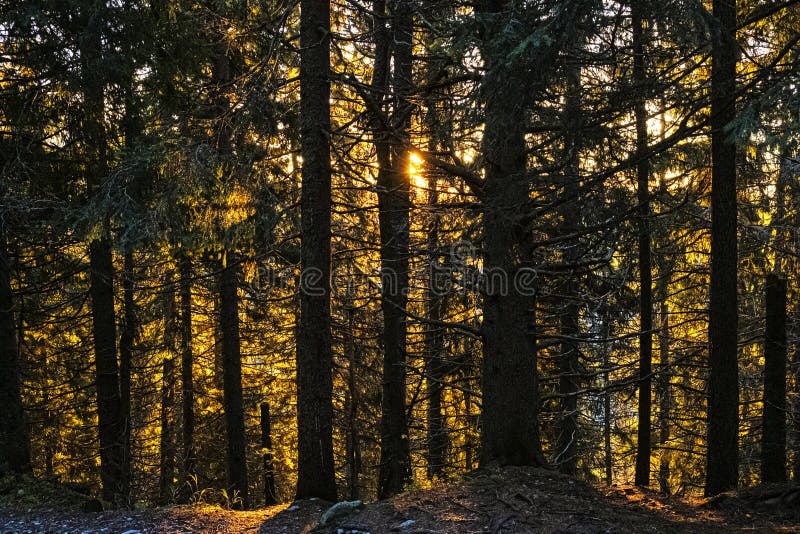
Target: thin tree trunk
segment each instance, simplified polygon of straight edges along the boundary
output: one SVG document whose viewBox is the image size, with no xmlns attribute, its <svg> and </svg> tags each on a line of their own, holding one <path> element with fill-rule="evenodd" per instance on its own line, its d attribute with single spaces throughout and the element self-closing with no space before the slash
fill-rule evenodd
<svg viewBox="0 0 800 534">
<path fill-rule="evenodd" d="M 710 342 L 707 431 L 707 465 L 705 494 L 709 496 L 736 488 L 738 483 L 738 412 L 739 408 L 737 350 L 738 313 L 737 308 L 737 282 L 738 260 L 737 249 L 736 144 L 729 140 L 725 127 L 736 118 L 736 70 L 738 51 L 735 37 L 737 16 L 736 0 L 713 0 L 713 14 L 717 22 L 712 40 L 711 102 L 712 181 L 711 204 L 712 218 L 711 229 L 710 307 L 709 338 Z"/>
<path fill-rule="evenodd" d="M 120 364 L 119 368 L 121 415 L 124 434 L 122 438 L 123 454 L 123 464 L 122 475 L 127 478 L 124 485 L 129 486 L 131 473 L 131 430 L 132 426 L 131 415 L 131 376 L 133 352 L 133 347 L 137 328 L 134 295 L 134 265 L 133 252 L 128 249 L 124 253 L 122 278 L 123 298 L 123 323 L 120 338 Z"/>
<path fill-rule="evenodd" d="M 567 280 L 562 291 L 564 295 L 564 303 L 560 318 L 560 332 L 564 339 L 561 344 L 561 353 L 558 360 L 559 380 L 559 394 L 561 398 L 561 412 L 558 424 L 558 448 L 557 461 L 559 472 L 575 476 L 577 469 L 578 424 L 577 425 L 580 370 L 579 349 L 575 340 L 580 334 L 579 322 L 580 308 L 578 303 L 579 295 L 575 287 L 575 279 Z M 566 168 L 564 178 L 564 194 L 571 198 L 576 197 L 579 184 L 579 139 L 581 106 L 580 105 L 580 72 L 577 66 L 570 64 L 567 68 L 567 91 L 566 104 L 563 114 Z M 581 217 L 578 206 L 573 202 L 564 204 L 562 208 L 562 232 L 567 235 L 577 232 L 581 224 Z M 564 263 L 569 265 L 579 260 L 579 251 L 575 245 L 566 247 L 563 256 Z"/>
<path fill-rule="evenodd" d="M 432 323 L 424 325 L 424 351 L 426 375 L 427 416 L 426 457 L 428 478 L 442 477 L 447 460 L 448 438 L 447 427 L 442 405 L 446 376 L 446 352 L 444 348 L 444 329 L 436 323 L 444 321 L 445 296 L 441 294 L 443 288 L 440 278 L 439 264 L 441 215 L 437 206 L 439 200 L 438 185 L 438 170 L 434 167 L 429 165 L 426 169 L 428 183 L 427 206 L 430 216 L 426 241 L 428 278 L 425 298 L 426 316 Z M 438 106 L 438 101 L 446 96 L 440 91 L 432 91 L 426 102 L 426 127 L 429 135 L 428 148 L 429 153 L 436 153 L 448 144 L 446 138 L 450 129 L 443 122 L 442 114 Z M 429 63 L 428 83 L 440 78 L 446 71 L 446 65 L 442 60 Z M 434 35 L 430 32 L 426 32 L 427 46 L 433 45 Z M 452 14 L 452 7 L 447 6 L 443 8 L 448 14 Z"/>
<path fill-rule="evenodd" d="M 381 246 L 383 334 L 382 338 L 384 351 L 381 426 L 381 455 L 378 485 L 378 497 L 385 498 L 400 493 L 409 481 L 411 474 L 406 413 L 406 338 L 407 331 L 406 314 L 408 284 L 409 202 L 409 152 L 403 145 L 394 145 L 391 154 L 391 167 L 379 172 L 379 221 Z M 392 123 L 396 133 L 407 140 L 412 106 L 408 100 L 412 87 L 412 15 L 410 1 L 398 0 L 394 4 L 393 24 L 394 38 L 394 76 L 395 112 Z"/>
<path fill-rule="evenodd" d="M 171 355 L 164 359 L 162 366 L 161 406 L 160 437 L 160 459 L 159 482 L 159 504 L 166 505 L 173 501 L 174 495 L 175 465 L 175 432 L 174 423 L 175 401 L 174 397 L 175 393 L 175 358 Z"/>
<path fill-rule="evenodd" d="M 649 224 L 650 215 L 649 162 L 645 155 L 648 144 L 646 103 L 644 89 L 646 81 L 646 72 L 644 42 L 645 21 L 642 12 L 644 8 L 642 2 L 633 1 L 631 5 L 633 36 L 633 77 L 638 93 L 635 106 L 636 138 L 636 149 L 639 154 L 636 170 L 637 176 L 637 197 L 639 206 L 638 221 L 638 245 L 640 288 L 640 320 L 637 449 L 635 468 L 635 485 L 648 486 L 650 482 L 651 432 L 652 391 L 652 282 L 651 240 Z"/>
<path fill-rule="evenodd" d="M 29 438 L 21 395 L 21 379 L 19 351 L 14 313 L 14 301 L 11 283 L 11 267 L 8 255 L 4 224 L 0 223 L 0 474 L 7 472 L 25 473 L 31 471 L 30 447 Z"/>
<path fill-rule="evenodd" d="M 223 368 L 223 407 L 225 420 L 227 444 L 226 467 L 230 503 L 233 508 L 246 509 L 249 505 L 246 454 L 246 440 L 244 418 L 238 304 L 238 285 L 240 268 L 236 254 L 228 250 L 220 276 L 220 328 L 222 336 Z"/>
<path fill-rule="evenodd" d="M 474 448 L 472 434 L 476 428 L 473 422 L 473 416 L 471 406 L 472 405 L 471 394 L 469 390 L 469 384 L 467 384 L 467 388 L 463 391 L 464 415 L 467 430 L 466 434 L 464 447 L 465 451 L 465 471 L 472 471 L 474 464 Z"/>
<path fill-rule="evenodd" d="M 442 408 L 442 401 L 446 368 L 445 362 L 443 329 L 438 325 L 430 324 L 425 326 L 424 336 L 426 364 L 426 393 L 428 398 L 426 447 L 427 455 L 427 474 L 429 478 L 441 477 L 445 466 L 448 440 Z M 426 298 L 427 316 L 431 321 L 442 322 L 443 300 L 436 290 L 436 252 L 438 248 L 438 215 L 434 214 L 434 219 L 428 233 L 429 265 L 429 281 L 428 294 Z M 435 179 L 432 179 L 429 206 L 436 204 Z"/>
<path fill-rule="evenodd" d="M 796 349 L 793 351 L 792 366 L 794 371 L 793 376 L 796 390 L 792 403 L 792 415 L 791 413 L 792 428 L 795 437 L 793 455 L 792 468 L 792 481 L 796 483 L 800 481 L 800 395 L 797 390 L 798 385 L 800 385 L 800 353 Z"/>
<path fill-rule="evenodd" d="M 765 297 L 766 319 L 764 351 L 764 383 L 761 451 L 761 476 L 763 482 L 785 482 L 787 462 L 786 445 L 786 369 L 787 363 L 786 330 L 786 279 L 772 273 L 767 275 Z"/>
<path fill-rule="evenodd" d="M 176 321 L 175 288 L 173 277 L 173 273 L 170 269 L 166 274 L 162 296 L 163 302 L 163 329 L 164 349 L 166 353 L 162 366 L 161 411 L 160 456 L 159 503 L 163 505 L 172 502 L 175 496 L 175 463 L 176 450 L 175 427 L 175 361 L 176 347 L 175 343 Z"/>
<path fill-rule="evenodd" d="M 557 464 L 560 472 L 574 476 L 577 470 L 577 442 L 578 436 L 577 417 L 578 413 L 577 392 L 579 388 L 578 379 L 580 374 L 578 345 L 570 339 L 576 339 L 579 333 L 578 317 L 579 309 L 576 302 L 571 301 L 566 303 L 560 319 L 560 334 L 566 338 L 561 344 L 561 353 L 559 357 L 559 394 L 561 398 L 561 412 L 558 424 L 558 449 Z M 566 298 L 575 299 L 574 295 Z"/>
<path fill-rule="evenodd" d="M 180 491 L 179 495 L 182 502 L 188 502 L 193 489 L 195 470 L 194 428 L 195 424 L 194 403 L 193 364 L 192 335 L 192 297 L 191 290 L 193 271 L 191 259 L 185 252 L 181 252 L 178 257 L 179 286 L 180 298 L 180 337 L 181 359 L 182 417 L 182 458 Z"/>
<path fill-rule="evenodd" d="M 347 485 L 348 495 L 351 500 L 359 499 L 359 478 L 361 471 L 361 465 L 360 436 L 358 426 L 358 419 L 360 396 L 357 381 L 357 370 L 360 360 L 357 347 L 353 339 L 355 335 L 355 326 L 353 318 L 353 308 L 349 303 L 345 307 L 348 328 L 345 340 L 345 353 L 348 359 L 348 383 L 346 407 L 347 411 L 347 441 L 346 445 L 347 473 Z"/>
<path fill-rule="evenodd" d="M 277 504 L 277 498 L 275 484 L 275 474 L 272 449 L 273 449 L 271 433 L 270 410 L 269 403 L 263 402 L 260 406 L 260 415 L 261 443 L 263 454 L 263 477 L 265 506 L 271 506 Z"/>
<path fill-rule="evenodd" d="M 330 110 L 330 2 L 315 0 L 301 0 L 300 33 L 300 111 L 302 168 L 301 187 L 301 307 L 296 346 L 297 373 L 298 465 L 297 498 L 316 497 L 336 501 L 336 489 L 332 437 L 333 416 L 332 397 L 332 356 L 330 330 L 330 251 L 331 227 Z"/>
<path fill-rule="evenodd" d="M 605 483 L 610 486 L 613 482 L 613 461 L 611 441 L 612 414 L 611 411 L 611 392 L 609 391 L 610 381 L 609 372 L 610 364 L 608 343 L 603 342 L 602 351 L 603 381 L 604 390 L 603 395 L 603 425 L 604 459 Z M 604 307 L 601 317 L 602 325 L 601 337 L 608 340 L 610 333 L 610 320 Z"/>
<path fill-rule="evenodd" d="M 661 493 L 665 495 L 671 495 L 670 480 L 670 462 L 671 454 L 668 448 L 671 433 L 670 422 L 672 403 L 672 395 L 671 380 L 672 372 L 670 368 L 669 347 L 670 332 L 669 319 L 669 307 L 667 299 L 668 293 L 665 289 L 660 306 L 660 315 L 659 346 L 661 374 L 659 381 L 661 385 L 659 399 L 659 417 L 660 421 L 659 440 L 661 450 L 659 458 L 659 485 Z M 665 284 L 666 289 L 669 284 Z"/>
</svg>

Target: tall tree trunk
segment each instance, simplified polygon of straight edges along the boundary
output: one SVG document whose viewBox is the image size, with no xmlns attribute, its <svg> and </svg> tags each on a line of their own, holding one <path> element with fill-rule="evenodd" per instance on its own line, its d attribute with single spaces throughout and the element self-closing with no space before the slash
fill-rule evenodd
<svg viewBox="0 0 800 534">
<path fill-rule="evenodd" d="M 713 14 L 716 19 L 712 41 L 711 104 L 712 180 L 711 205 L 712 217 L 711 228 L 710 302 L 709 341 L 710 346 L 707 426 L 707 467 L 705 493 L 710 496 L 738 487 L 738 412 L 739 408 L 737 350 L 738 315 L 737 304 L 737 272 L 738 268 L 737 231 L 736 144 L 729 140 L 725 127 L 736 118 L 736 70 L 738 51 L 735 37 L 737 17 L 735 0 L 713 0 Z"/>
<path fill-rule="evenodd" d="M 761 476 L 763 482 L 785 482 L 787 462 L 786 447 L 786 370 L 787 362 L 786 329 L 786 279 L 771 273 L 767 275 L 765 297 L 766 319 L 764 351 L 764 383 L 761 451 Z"/>
<path fill-rule="evenodd" d="M 576 340 L 580 332 L 579 319 L 580 311 L 578 294 L 574 278 L 567 281 L 562 291 L 564 302 L 560 317 L 560 332 L 563 337 L 558 363 L 559 377 L 559 394 L 561 398 L 561 412 L 558 424 L 558 448 L 557 461 L 559 472 L 575 476 L 577 470 L 578 420 L 578 393 L 580 374 L 579 348 Z M 568 198 L 576 198 L 579 186 L 579 158 L 581 118 L 580 71 L 578 67 L 570 63 L 567 67 L 567 89 L 566 104 L 563 113 L 564 153 L 566 167 L 564 175 L 564 195 Z M 561 209 L 562 225 L 562 232 L 567 235 L 577 232 L 581 224 L 581 216 L 578 205 L 574 201 L 565 203 Z M 574 245 L 565 247 L 562 259 L 567 266 L 580 260 L 578 247 Z"/>
<path fill-rule="evenodd" d="M 121 415 L 124 433 L 122 438 L 123 454 L 123 477 L 127 477 L 123 484 L 129 487 L 131 472 L 131 430 L 132 426 L 131 415 L 131 377 L 133 350 L 137 327 L 134 294 L 134 265 L 133 252 L 128 248 L 124 253 L 122 278 L 123 296 L 123 323 L 120 338 L 120 354 L 119 367 Z"/>
<path fill-rule="evenodd" d="M 428 478 L 442 477 L 447 460 L 448 434 L 442 403 L 446 377 L 446 352 L 444 348 L 444 330 L 438 323 L 444 320 L 445 306 L 445 296 L 441 294 L 442 289 L 439 266 L 441 214 L 437 205 L 439 201 L 438 182 L 438 170 L 430 164 L 426 169 L 428 185 L 427 204 L 429 219 L 426 241 L 428 278 L 425 298 L 426 316 L 432 323 L 424 325 L 424 351 L 426 375 L 427 417 L 426 451 L 427 473 Z M 443 116 L 438 103 L 446 97 L 442 91 L 431 91 L 424 104 L 427 109 L 425 119 L 428 136 L 428 151 L 434 154 L 449 145 L 447 136 L 452 127 Z M 446 74 L 446 61 L 430 61 L 426 83 L 432 83 Z M 435 37 L 432 32 L 426 32 L 426 46 L 433 46 Z M 442 10 L 452 17 L 453 7 L 444 6 Z"/>
<path fill-rule="evenodd" d="M 175 290 L 172 270 L 166 274 L 162 296 L 163 302 L 163 333 L 165 357 L 162 366 L 161 411 L 159 499 L 160 504 L 167 504 L 175 498 L 175 452 L 176 447 L 175 432 L 175 343 L 176 321 Z"/>
<path fill-rule="evenodd" d="M 95 358 L 100 468 L 103 498 L 117 505 L 126 505 L 128 501 L 124 454 L 125 425 L 121 413 L 121 397 L 117 356 L 116 331 L 116 319 L 114 301 L 114 271 L 112 249 L 107 220 L 102 222 L 103 236 L 93 240 L 89 247 L 92 325 Z M 83 98 L 83 118 L 82 131 L 85 151 L 87 191 L 90 196 L 98 194 L 108 173 L 108 151 L 104 119 L 105 77 L 102 64 L 103 56 L 102 44 L 105 20 L 102 5 L 96 4 L 81 14 L 86 26 L 81 41 L 80 55 Z"/>
<path fill-rule="evenodd" d="M 670 368 L 669 347 L 670 332 L 669 319 L 669 305 L 667 300 L 668 292 L 668 280 L 664 286 L 664 290 L 660 305 L 659 356 L 661 370 L 659 380 L 660 385 L 659 400 L 659 443 L 661 448 L 659 460 L 659 475 L 658 475 L 660 491 L 665 495 L 671 495 L 670 482 L 670 463 L 671 453 L 668 448 L 671 434 L 670 423 L 672 404 L 672 393 L 671 380 L 672 372 Z"/>
<path fill-rule="evenodd" d="M 265 505 L 270 506 L 277 504 L 277 498 L 275 484 L 275 473 L 273 459 L 270 414 L 270 410 L 269 403 L 263 402 L 260 406 L 260 414 L 261 444 L 263 452 L 263 477 Z"/>
<path fill-rule="evenodd" d="M 407 329 L 406 315 L 408 283 L 409 205 L 409 153 L 405 146 L 394 144 L 391 153 L 391 168 L 379 171 L 379 218 L 381 251 L 383 328 L 382 337 L 384 355 L 381 424 L 381 455 L 378 485 L 378 498 L 386 498 L 401 492 L 410 479 L 411 473 L 406 414 L 406 340 Z M 401 138 L 407 139 L 412 107 L 408 99 L 412 89 L 412 49 L 413 31 L 411 6 L 408 0 L 395 0 L 393 22 L 394 40 L 394 73 L 395 113 L 393 119 L 393 128 Z"/>
<path fill-rule="evenodd" d="M 111 245 L 107 237 L 93 241 L 90 245 L 90 273 L 93 335 L 95 356 L 98 422 L 100 448 L 102 492 L 103 499 L 118 505 L 127 505 L 126 489 L 124 485 L 124 447 L 125 425 L 121 416 L 121 397 L 117 357 L 113 278 L 114 274 Z"/>
<path fill-rule="evenodd" d="M 245 510 L 249 505 L 246 454 L 246 443 L 242 381 L 238 303 L 238 285 L 240 268 L 237 255 L 231 251 L 227 251 L 225 261 L 220 274 L 220 328 L 222 336 L 223 366 L 223 407 L 225 420 L 227 444 L 226 467 L 229 494 L 232 507 Z"/>
<path fill-rule="evenodd" d="M 640 316 L 638 406 L 637 449 L 635 467 L 635 485 L 648 486 L 650 482 L 652 388 L 652 273 L 650 224 L 649 162 L 646 156 L 648 142 L 646 100 L 645 92 L 646 72 L 644 41 L 645 22 L 643 15 L 643 2 L 633 1 L 631 5 L 633 37 L 633 78 L 637 93 L 635 108 L 637 164 L 638 234 L 638 248 L 640 284 Z"/>
<path fill-rule="evenodd" d="M 0 473 L 10 472 L 23 473 L 31 471 L 29 435 L 25 420 L 20 388 L 21 382 L 19 351 L 14 314 L 14 302 L 11 284 L 11 267 L 7 249 L 4 224 L 0 222 Z"/>
<path fill-rule="evenodd" d="M 610 367 L 610 350 L 607 342 L 603 342 L 602 349 L 603 383 L 604 388 L 603 395 L 603 425 L 604 459 L 605 483 L 610 486 L 613 482 L 613 461 L 611 439 L 612 413 L 611 410 L 611 393 L 609 389 L 610 383 L 609 371 Z M 610 320 L 604 305 L 601 314 L 602 328 L 601 333 L 602 339 L 608 339 L 610 334 Z"/>
<path fill-rule="evenodd" d="M 472 433 L 476 430 L 477 426 L 474 421 L 471 407 L 472 403 L 469 382 L 463 392 L 464 416 L 467 430 L 465 438 L 464 448 L 465 452 L 465 471 L 472 471 L 474 464 L 474 448 L 472 436 Z"/>
<path fill-rule="evenodd" d="M 191 290 L 193 271 L 191 259 L 185 252 L 180 252 L 178 256 L 179 289 L 180 295 L 180 336 L 181 358 L 182 443 L 181 474 L 181 482 L 179 490 L 179 497 L 182 502 L 188 502 L 192 492 L 193 479 L 195 475 L 195 466 L 194 429 L 195 425 L 194 404 L 192 333 L 192 297 Z"/>
<path fill-rule="evenodd" d="M 442 327 L 432 323 L 425 326 L 424 338 L 426 365 L 426 393 L 428 398 L 426 447 L 427 455 L 427 474 L 429 478 L 441 477 L 445 466 L 448 440 L 442 408 L 445 374 L 444 333 Z M 432 321 L 437 322 L 443 321 L 443 297 L 438 294 L 436 280 L 439 217 L 434 207 L 437 202 L 436 179 L 431 176 L 429 186 L 429 204 L 433 218 L 428 233 L 428 264 L 429 278 L 426 300 L 426 317 Z"/>
<path fill-rule="evenodd" d="M 359 499 L 359 478 L 361 471 L 361 464 L 360 435 L 358 425 L 358 419 L 360 400 L 360 394 L 357 381 L 357 370 L 360 363 L 358 348 L 353 340 L 355 333 L 355 323 L 353 317 L 354 308 L 349 302 L 345 307 L 345 311 L 348 329 L 345 339 L 345 353 L 348 358 L 348 383 L 346 404 L 347 418 L 347 439 L 346 448 L 347 476 L 347 491 L 349 499 L 354 500 Z"/>
<path fill-rule="evenodd" d="M 332 399 L 332 356 L 330 330 L 330 258 L 331 220 L 330 117 L 330 2 L 317 0 L 301 0 L 300 41 L 300 111 L 302 168 L 301 201 L 301 310 L 296 342 L 297 386 L 298 464 L 297 498 L 316 497 L 336 501 L 336 489 L 332 439 L 333 414 Z"/>
<path fill-rule="evenodd" d="M 504 51 L 496 51 L 492 38 L 498 27 L 493 22 L 507 6 L 508 2 L 486 2 L 481 6 L 487 17 L 487 27 L 483 28 L 486 73 L 483 82 L 485 125 L 483 140 L 483 152 L 485 164 L 485 180 L 483 188 L 483 237 L 484 267 L 487 277 L 483 300 L 482 412 L 481 417 L 481 466 L 497 463 L 503 465 L 538 465 L 542 460 L 539 436 L 536 355 L 532 335 L 532 297 L 517 290 L 516 284 L 512 284 L 520 267 L 518 259 L 522 243 L 520 212 L 529 196 L 525 134 L 524 108 L 519 97 L 527 88 L 520 73 L 510 71 L 505 64 Z"/>
<path fill-rule="evenodd" d="M 174 423 L 175 401 L 174 397 L 175 391 L 174 385 L 175 377 L 175 359 L 171 354 L 163 360 L 162 369 L 161 402 L 160 441 L 159 498 L 159 504 L 164 505 L 173 501 L 174 495 L 175 465 L 175 432 Z"/>
</svg>

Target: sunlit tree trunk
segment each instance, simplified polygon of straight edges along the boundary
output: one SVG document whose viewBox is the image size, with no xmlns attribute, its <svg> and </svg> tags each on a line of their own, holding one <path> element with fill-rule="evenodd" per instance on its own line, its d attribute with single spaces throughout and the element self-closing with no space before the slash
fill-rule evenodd
<svg viewBox="0 0 800 534">
<path fill-rule="evenodd" d="M 330 252 L 331 230 L 330 109 L 330 2 L 317 0 L 301 0 L 300 40 L 300 115 L 302 168 L 301 187 L 301 268 L 300 311 L 296 348 L 297 368 L 298 467 L 297 498 L 316 497 L 334 501 L 337 495 L 335 477 L 332 438 L 333 415 L 332 398 L 332 358 L 330 328 Z"/>
<path fill-rule="evenodd" d="M 713 495 L 738 487 L 738 413 L 739 407 L 737 351 L 738 314 L 737 305 L 737 229 L 736 144 L 729 139 L 725 127 L 736 118 L 736 70 L 738 51 L 735 34 L 737 17 L 735 0 L 713 0 L 714 23 L 712 41 L 711 104 L 711 132 L 712 154 L 710 304 L 709 331 L 709 369 L 707 429 L 707 466 L 705 495 Z"/>
</svg>

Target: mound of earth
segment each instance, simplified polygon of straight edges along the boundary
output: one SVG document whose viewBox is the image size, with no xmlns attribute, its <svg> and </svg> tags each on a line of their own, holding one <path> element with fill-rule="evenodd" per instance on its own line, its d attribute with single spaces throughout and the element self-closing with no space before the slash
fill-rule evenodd
<svg viewBox="0 0 800 534">
<path fill-rule="evenodd" d="M 438 484 L 431 489 L 410 491 L 395 498 L 360 506 L 355 503 L 337 505 L 333 518 L 322 524 L 322 519 L 334 504 L 316 500 L 308 500 L 252 511 L 239 512 L 208 505 L 173 506 L 137 511 L 81 512 L 77 507 L 63 508 L 55 502 L 50 509 L 9 504 L 7 500 L 0 501 L 0 533 L 53 533 L 175 534 L 179 533 L 326 534 L 371 534 L 394 533 L 406 534 L 527 533 L 617 533 L 800 532 L 800 488 L 793 486 L 773 486 L 722 495 L 709 500 L 687 501 L 628 486 L 595 487 L 545 469 L 523 468 L 475 470 L 456 483 Z"/>
</svg>

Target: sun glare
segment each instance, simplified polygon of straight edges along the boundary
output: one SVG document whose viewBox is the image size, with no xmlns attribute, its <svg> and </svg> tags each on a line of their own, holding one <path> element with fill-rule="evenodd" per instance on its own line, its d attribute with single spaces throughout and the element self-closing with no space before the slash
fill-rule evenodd
<svg viewBox="0 0 800 534">
<path fill-rule="evenodd" d="M 409 175 L 414 186 L 419 189 L 423 189 L 427 187 L 427 182 L 423 173 L 423 168 L 424 160 L 417 152 L 411 152 L 409 159 Z"/>
</svg>

